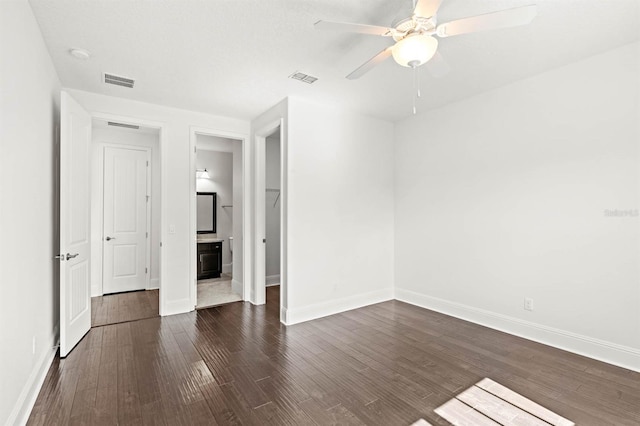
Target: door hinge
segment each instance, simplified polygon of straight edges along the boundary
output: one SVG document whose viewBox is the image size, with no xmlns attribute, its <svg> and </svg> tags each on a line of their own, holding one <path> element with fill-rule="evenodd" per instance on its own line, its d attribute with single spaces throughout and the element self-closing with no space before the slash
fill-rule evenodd
<svg viewBox="0 0 640 426">
<path fill-rule="evenodd" d="M 150 196 L 148 195 L 146 195 L 146 202 L 149 202 Z"/>
<path fill-rule="evenodd" d="M 194 153 L 197 153 L 197 147 L 194 146 Z"/>
<path fill-rule="evenodd" d="M 146 236 L 145 234 L 146 238 L 148 238 L 149 235 L 148 232 L 145 232 Z"/>
<path fill-rule="evenodd" d="M 146 166 L 149 167 L 149 161 L 146 161 Z"/>
<path fill-rule="evenodd" d="M 148 272 L 148 268 L 146 266 L 145 268 L 145 274 L 149 273 Z"/>
</svg>

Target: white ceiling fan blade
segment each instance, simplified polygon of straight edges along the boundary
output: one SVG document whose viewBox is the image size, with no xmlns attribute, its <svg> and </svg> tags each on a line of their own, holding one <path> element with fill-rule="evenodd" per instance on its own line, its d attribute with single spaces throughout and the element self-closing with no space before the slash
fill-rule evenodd
<svg viewBox="0 0 640 426">
<path fill-rule="evenodd" d="M 426 65 L 428 72 L 434 77 L 439 78 L 443 77 L 450 72 L 451 68 L 449 64 L 439 52 L 436 52 L 432 58 Z"/>
<path fill-rule="evenodd" d="M 442 24 L 437 27 L 437 35 L 441 37 L 446 37 L 469 33 L 523 25 L 530 23 L 535 17 L 537 13 L 537 9 L 536 5 L 529 5 L 476 16 L 457 20 Z"/>
<path fill-rule="evenodd" d="M 415 7 L 414 11 L 414 15 L 421 17 L 428 18 L 436 15 L 439 8 L 443 0 L 418 0 Z"/>
<path fill-rule="evenodd" d="M 391 36 L 393 31 L 392 28 L 368 25 L 363 24 L 345 23 L 321 20 L 314 24 L 315 28 L 319 30 L 340 31 L 373 35 L 386 36 Z"/>
<path fill-rule="evenodd" d="M 388 58 L 392 55 L 392 50 L 393 46 L 390 46 L 379 53 L 347 76 L 346 78 L 350 80 L 358 79 L 377 65 L 382 62 Z"/>
</svg>

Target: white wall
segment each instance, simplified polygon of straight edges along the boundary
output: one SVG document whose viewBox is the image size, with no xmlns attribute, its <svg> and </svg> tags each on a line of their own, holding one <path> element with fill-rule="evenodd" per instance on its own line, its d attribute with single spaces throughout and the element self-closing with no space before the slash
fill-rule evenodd
<svg viewBox="0 0 640 426">
<path fill-rule="evenodd" d="M 161 124 L 164 130 L 161 134 L 161 148 L 162 222 L 161 237 L 162 241 L 161 258 L 164 262 L 161 266 L 160 314 L 167 315 L 193 310 L 191 295 L 193 289 L 189 279 L 193 263 L 191 253 L 191 246 L 194 240 L 190 228 L 191 217 L 190 206 L 191 187 L 193 178 L 190 159 L 190 130 L 191 126 L 226 132 L 249 135 L 249 123 L 245 121 L 118 98 L 70 89 L 69 93 L 92 114 L 108 114 L 135 118 Z M 175 229 L 175 233 L 170 233 L 170 229 Z"/>
<path fill-rule="evenodd" d="M 161 207 L 160 166 L 160 150 L 159 133 L 146 130 L 136 130 L 123 128 L 99 126 L 94 125 L 92 129 L 91 166 L 91 289 L 92 297 L 102 295 L 103 223 L 103 155 L 105 144 L 143 147 L 151 149 L 151 159 L 150 164 L 151 172 L 150 193 L 151 197 L 149 205 L 151 209 L 150 240 L 151 251 L 150 256 L 150 281 L 149 288 L 158 288 L 160 273 L 160 211 Z"/>
<path fill-rule="evenodd" d="M 216 192 L 217 196 L 216 205 L 216 215 L 217 219 L 216 230 L 217 237 L 224 240 L 222 254 L 223 272 L 227 273 L 231 273 L 231 253 L 229 247 L 229 237 L 233 235 L 233 208 L 222 208 L 223 205 L 233 205 L 233 153 L 216 151 L 198 150 L 196 160 L 196 169 L 208 169 L 209 178 L 197 178 L 196 183 L 196 190 L 200 192 Z M 199 138 L 207 136 L 198 135 Z"/>
<path fill-rule="evenodd" d="M 636 43 L 405 120 L 396 125 L 395 194 L 396 294 L 398 298 L 628 367 L 640 370 L 640 335 L 639 210 L 640 74 L 640 46 Z M 607 209 L 635 210 L 635 217 L 605 217 Z M 534 299 L 533 312 L 522 309 L 525 296 Z"/>
<path fill-rule="evenodd" d="M 59 151 L 58 138 L 60 83 L 30 7 L 26 1 L 1 1 L 0 6 L 0 242 L 0 367 L 0 424 L 14 425 L 24 423 L 54 354 L 54 346 L 57 342 L 59 315 L 58 261 L 53 258 L 58 249 L 57 222 L 56 159 Z M 31 346 L 35 339 L 35 353 Z"/>
<path fill-rule="evenodd" d="M 267 285 L 280 283 L 280 262 L 281 234 L 280 215 L 281 211 L 280 192 L 267 191 L 265 195 L 265 209 L 266 217 L 265 221 L 266 243 L 266 267 L 265 265 Z M 266 138 L 265 169 L 265 183 L 267 189 L 275 189 L 279 190 L 281 185 L 281 168 L 280 131 L 278 128 L 278 132 L 273 135 Z"/>
<path fill-rule="evenodd" d="M 330 106 L 324 106 L 294 98 L 289 98 L 288 157 L 288 257 L 289 303 L 286 322 L 293 323 L 393 298 L 393 259 L 394 253 L 393 230 L 393 124 Z"/>
</svg>

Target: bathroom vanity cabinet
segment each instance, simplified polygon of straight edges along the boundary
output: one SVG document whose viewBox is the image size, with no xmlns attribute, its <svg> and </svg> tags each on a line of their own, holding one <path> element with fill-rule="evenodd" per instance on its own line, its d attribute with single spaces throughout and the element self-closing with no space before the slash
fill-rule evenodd
<svg viewBox="0 0 640 426">
<path fill-rule="evenodd" d="M 197 280 L 203 279 L 214 278 L 220 277 L 222 268 L 222 241 L 218 241 L 214 242 L 197 242 Z"/>
</svg>

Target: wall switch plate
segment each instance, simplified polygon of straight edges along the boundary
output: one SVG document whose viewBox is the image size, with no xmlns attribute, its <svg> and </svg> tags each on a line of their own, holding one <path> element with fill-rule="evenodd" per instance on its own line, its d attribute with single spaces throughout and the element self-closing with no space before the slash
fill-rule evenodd
<svg viewBox="0 0 640 426">
<path fill-rule="evenodd" d="M 525 298 L 524 301 L 524 309 L 529 311 L 533 311 L 533 299 L 529 298 Z"/>
</svg>

